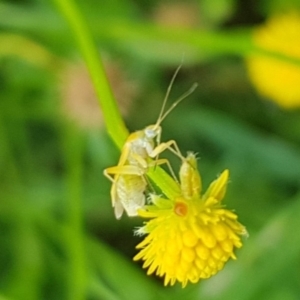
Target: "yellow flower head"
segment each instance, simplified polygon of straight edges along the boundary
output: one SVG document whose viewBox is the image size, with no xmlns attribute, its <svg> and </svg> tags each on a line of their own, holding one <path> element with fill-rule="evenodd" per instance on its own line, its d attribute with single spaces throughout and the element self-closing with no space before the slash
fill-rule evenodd
<svg viewBox="0 0 300 300">
<path fill-rule="evenodd" d="M 247 61 L 249 76 L 257 90 L 264 96 L 269 98 L 285 108 L 291 108 L 300 107 L 300 66 L 274 58 L 261 55 L 252 55 Z M 294 13 L 290 13 L 272 17 L 265 25 L 258 28 L 254 31 L 253 38 L 255 44 L 260 47 L 266 50 L 276 52 L 291 57 L 300 59 L 300 14 Z"/>
<path fill-rule="evenodd" d="M 141 251 L 134 258 L 134 260 L 144 259 L 143 268 L 149 267 L 147 274 L 149 275 L 156 271 L 157 276 L 165 276 L 164 285 L 174 285 L 176 281 L 180 282 L 184 288 L 189 281 L 195 283 L 202 279 L 210 277 L 218 272 L 230 258 L 236 259 L 233 249 L 242 247 L 240 236 L 246 234 L 246 229 L 237 220 L 237 215 L 222 206 L 221 201 L 225 195 L 229 173 L 226 169 L 218 179 L 211 184 L 205 194 L 201 196 L 201 179 L 197 169 L 197 163 L 195 157 L 191 152 L 183 162 L 180 171 L 180 188 L 181 192 L 172 199 L 166 199 L 156 195 L 151 196 L 152 205 L 146 206 L 146 210 L 139 210 L 139 216 L 151 219 L 142 227 L 137 230 L 137 234 L 148 234 L 144 240 L 136 247 Z"/>
</svg>

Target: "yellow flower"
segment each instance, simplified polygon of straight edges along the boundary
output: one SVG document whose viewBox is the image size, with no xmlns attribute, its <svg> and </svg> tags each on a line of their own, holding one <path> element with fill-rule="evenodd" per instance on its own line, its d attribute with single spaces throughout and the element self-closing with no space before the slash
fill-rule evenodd
<svg viewBox="0 0 300 300">
<path fill-rule="evenodd" d="M 252 55 L 247 61 L 249 76 L 257 90 L 264 96 L 269 98 L 285 108 L 291 108 L 300 107 L 300 66 L 273 58 L 260 55 Z M 254 31 L 253 39 L 255 44 L 263 49 L 279 53 L 291 57 L 300 59 L 300 15 L 296 13 L 290 13 L 272 17 L 267 23 Z"/>
<path fill-rule="evenodd" d="M 234 249 L 242 246 L 240 235 L 246 234 L 246 229 L 237 220 L 237 215 L 222 206 L 221 201 L 225 195 L 229 173 L 227 169 L 213 182 L 203 196 L 201 196 L 201 179 L 197 169 L 197 164 L 195 156 L 191 152 L 183 162 L 180 171 L 180 186 L 181 192 L 172 199 L 166 199 L 156 195 L 151 196 L 152 205 L 148 205 L 145 210 L 139 210 L 139 216 L 151 219 L 142 227 L 137 230 L 137 234 L 148 234 L 144 240 L 136 247 L 141 251 L 134 258 L 134 260 L 144 260 L 143 268 L 149 267 L 147 274 L 149 275 L 156 271 L 158 276 L 165 276 L 164 285 L 174 285 L 177 280 L 184 288 L 189 281 L 195 283 L 202 279 L 210 277 L 218 272 L 230 258 L 235 259 Z"/>
</svg>

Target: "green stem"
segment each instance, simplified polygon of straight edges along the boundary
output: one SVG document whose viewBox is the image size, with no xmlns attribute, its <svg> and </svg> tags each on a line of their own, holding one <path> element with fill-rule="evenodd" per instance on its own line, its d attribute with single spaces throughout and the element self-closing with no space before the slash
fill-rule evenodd
<svg viewBox="0 0 300 300">
<path fill-rule="evenodd" d="M 82 163 L 81 159 L 82 155 L 82 141 L 81 136 L 74 132 L 73 128 L 67 126 L 67 131 L 64 137 L 64 147 L 66 166 L 66 183 L 67 187 L 66 204 L 66 217 L 69 225 L 65 231 L 66 252 L 68 256 L 69 269 L 68 272 L 68 299 L 77 300 L 82 300 L 86 299 L 87 274 L 86 265 L 86 260 L 84 248 L 84 239 L 82 213 L 81 195 L 82 191 Z"/>
<path fill-rule="evenodd" d="M 99 103 L 102 109 L 107 130 L 112 139 L 120 149 L 123 145 L 125 140 L 128 135 L 128 133 L 120 113 L 117 106 L 104 70 L 100 55 L 87 24 L 77 7 L 75 2 L 72 0 L 53 0 L 57 7 L 68 23 L 71 29 L 84 58 L 98 97 Z"/>
<path fill-rule="evenodd" d="M 160 43 L 176 47 L 190 47 L 201 55 L 205 54 L 218 55 L 232 54 L 246 57 L 250 55 L 260 55 L 288 62 L 300 66 L 300 59 L 289 55 L 268 49 L 263 48 L 255 45 L 252 39 L 251 31 L 248 29 L 241 30 L 211 31 L 201 31 L 193 29 L 177 29 L 164 27 L 151 24 L 128 22 L 118 22 L 114 21 L 107 21 L 108 24 L 97 23 L 97 28 L 93 31 L 102 39 L 114 40 L 115 42 L 131 44 L 132 43 L 152 43 L 153 47 L 159 47 Z"/>
</svg>

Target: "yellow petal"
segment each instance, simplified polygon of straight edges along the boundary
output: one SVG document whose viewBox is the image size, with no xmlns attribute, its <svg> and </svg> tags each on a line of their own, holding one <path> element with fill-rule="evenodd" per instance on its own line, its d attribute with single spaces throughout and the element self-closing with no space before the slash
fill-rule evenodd
<svg viewBox="0 0 300 300">
<path fill-rule="evenodd" d="M 229 170 L 226 169 L 219 177 L 218 179 L 213 182 L 211 184 L 203 197 L 205 199 L 212 197 L 220 201 L 222 200 L 226 192 L 227 184 L 229 176 Z"/>
</svg>

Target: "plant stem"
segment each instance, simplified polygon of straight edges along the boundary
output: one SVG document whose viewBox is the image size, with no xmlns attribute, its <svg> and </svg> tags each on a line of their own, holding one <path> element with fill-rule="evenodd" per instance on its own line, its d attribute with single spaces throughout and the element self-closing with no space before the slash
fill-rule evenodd
<svg viewBox="0 0 300 300">
<path fill-rule="evenodd" d="M 100 54 L 96 46 L 90 31 L 86 22 L 75 4 L 74 0 L 53 0 L 57 7 L 68 23 L 85 60 L 86 64 L 95 88 L 99 103 L 102 109 L 107 130 L 112 139 L 120 149 L 123 145 L 125 140 L 128 135 L 128 132 L 126 128 L 109 85 L 101 59 Z"/>
<path fill-rule="evenodd" d="M 86 299 L 87 275 L 86 264 L 86 260 L 84 248 L 84 241 L 83 224 L 81 199 L 82 189 L 82 138 L 71 126 L 67 126 L 67 129 L 64 135 L 64 147 L 66 166 L 66 185 L 67 189 L 66 198 L 66 218 L 69 226 L 67 228 L 64 233 L 64 239 L 66 247 L 66 251 L 68 258 L 68 299 L 73 300 L 82 300 Z"/>
</svg>

